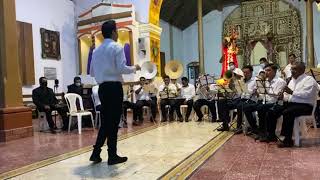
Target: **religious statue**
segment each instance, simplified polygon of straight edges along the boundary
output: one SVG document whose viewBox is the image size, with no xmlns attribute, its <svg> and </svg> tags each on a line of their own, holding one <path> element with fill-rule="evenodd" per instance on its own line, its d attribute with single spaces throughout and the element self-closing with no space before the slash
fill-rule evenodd
<svg viewBox="0 0 320 180">
<path fill-rule="evenodd" d="M 229 63 L 232 62 L 233 62 L 236 68 L 238 68 L 237 54 L 239 51 L 239 49 L 236 44 L 236 41 L 238 37 L 238 33 L 234 30 L 232 30 L 232 33 L 230 37 L 225 37 L 224 39 L 223 46 L 222 50 L 223 50 L 222 54 L 223 54 L 222 58 L 220 59 L 220 63 L 222 63 L 222 69 L 221 76 L 222 78 L 224 74 L 228 69 L 229 71 Z"/>
</svg>

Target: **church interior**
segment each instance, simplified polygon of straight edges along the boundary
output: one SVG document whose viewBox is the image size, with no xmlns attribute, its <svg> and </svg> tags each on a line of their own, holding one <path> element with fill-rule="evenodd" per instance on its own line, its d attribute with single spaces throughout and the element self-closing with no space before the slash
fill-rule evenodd
<svg viewBox="0 0 320 180">
<path fill-rule="evenodd" d="M 320 0 L 312 0 L 27 0 L 0 0 L 0 175 L 0 179 L 147 179 L 238 179 L 320 179 L 320 70 Z M 120 73 L 121 97 L 114 101 L 121 101 L 121 116 L 115 132 L 117 153 L 128 157 L 124 163 L 110 163 L 110 138 L 101 149 L 100 161 L 92 160 L 98 136 L 109 120 L 106 112 L 116 113 L 117 102 L 106 102 L 101 89 L 106 81 L 100 82 L 97 72 L 98 53 L 109 48 L 108 41 L 122 51 L 111 58 L 102 57 L 105 67 L 115 71 L 121 66 L 134 69 L 133 73 Z M 115 29 L 110 40 L 103 29 L 106 22 L 115 22 Z M 120 60 L 119 65 L 112 66 L 111 59 Z"/>
</svg>

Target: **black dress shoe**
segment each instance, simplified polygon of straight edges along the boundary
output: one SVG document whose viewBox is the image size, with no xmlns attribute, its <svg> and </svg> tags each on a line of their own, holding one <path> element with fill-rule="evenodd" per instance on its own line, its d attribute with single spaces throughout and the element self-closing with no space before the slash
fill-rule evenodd
<svg viewBox="0 0 320 180">
<path fill-rule="evenodd" d="M 50 132 L 50 133 L 55 134 L 56 134 L 56 132 L 53 127 L 52 129 L 51 127 Z"/>
<path fill-rule="evenodd" d="M 94 163 L 99 163 L 103 160 L 102 159 L 100 156 L 101 149 L 94 149 L 91 156 L 89 160 L 93 162 Z"/>
<path fill-rule="evenodd" d="M 293 141 L 291 140 L 287 140 L 285 139 L 282 143 L 281 141 L 279 145 L 278 143 L 278 147 L 280 148 L 284 148 L 293 147 Z"/>
<path fill-rule="evenodd" d="M 218 128 L 217 131 L 229 131 L 229 127 L 220 127 L 222 128 Z"/>
<path fill-rule="evenodd" d="M 241 134 L 243 132 L 242 128 L 237 128 L 235 132 L 235 134 Z"/>
<path fill-rule="evenodd" d="M 123 157 L 117 156 L 115 157 L 109 158 L 108 161 L 108 165 L 113 165 L 126 162 L 128 159 L 127 157 Z"/>
<path fill-rule="evenodd" d="M 195 122 L 202 122 L 203 120 L 204 119 L 200 118 Z"/>
</svg>

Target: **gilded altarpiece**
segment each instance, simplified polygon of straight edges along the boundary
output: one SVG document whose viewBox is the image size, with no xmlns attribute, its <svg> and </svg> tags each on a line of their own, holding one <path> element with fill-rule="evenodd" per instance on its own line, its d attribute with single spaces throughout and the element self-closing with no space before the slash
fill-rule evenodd
<svg viewBox="0 0 320 180">
<path fill-rule="evenodd" d="M 267 52 L 267 57 L 268 61 L 281 65 L 287 64 L 287 58 L 290 53 L 294 53 L 300 61 L 302 57 L 302 32 L 300 12 L 294 7 L 286 2 L 279 0 L 257 0 L 255 1 L 250 1 L 242 2 L 240 6 L 233 11 L 225 20 L 223 26 L 223 36 L 225 37 L 230 35 L 233 29 L 239 32 L 239 37 L 236 43 L 240 49 L 239 55 L 243 60 L 242 64 L 253 64 L 250 61 L 252 51 L 257 43 L 259 42 L 263 45 Z"/>
</svg>

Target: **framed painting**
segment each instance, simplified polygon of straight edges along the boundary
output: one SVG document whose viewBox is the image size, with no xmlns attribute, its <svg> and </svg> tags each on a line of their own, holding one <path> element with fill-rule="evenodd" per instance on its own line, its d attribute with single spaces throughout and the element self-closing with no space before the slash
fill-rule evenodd
<svg viewBox="0 0 320 180">
<path fill-rule="evenodd" d="M 41 37 L 42 56 L 42 58 L 47 59 L 54 59 L 59 60 L 61 59 L 60 48 L 60 33 L 56 31 L 52 31 L 42 28 L 40 29 Z"/>
</svg>

